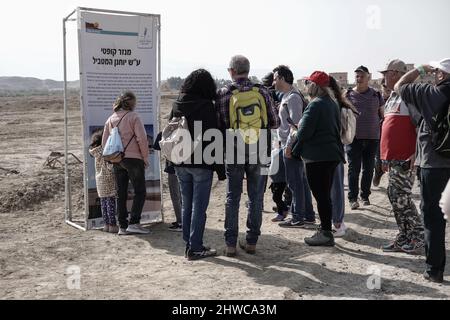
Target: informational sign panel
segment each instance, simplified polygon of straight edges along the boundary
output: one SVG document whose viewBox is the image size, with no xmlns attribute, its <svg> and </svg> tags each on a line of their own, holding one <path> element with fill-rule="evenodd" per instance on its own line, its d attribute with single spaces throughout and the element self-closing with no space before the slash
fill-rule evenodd
<svg viewBox="0 0 450 320">
<path fill-rule="evenodd" d="M 103 224 L 100 206 L 100 202 L 96 189 L 94 160 L 88 153 L 92 133 L 99 128 L 103 128 L 106 121 L 113 112 L 112 106 L 115 100 L 122 92 L 130 90 L 135 93 L 137 100 L 137 106 L 136 110 L 144 124 L 150 146 L 152 144 L 158 129 L 158 107 L 157 46 L 157 30 L 159 22 L 157 17 L 145 15 L 128 15 L 96 13 L 87 11 L 79 11 L 78 24 L 79 36 L 81 93 L 82 108 L 85 167 L 85 189 L 88 220 L 87 229 L 99 227 Z M 146 170 L 146 178 L 147 194 L 141 222 L 145 223 L 161 221 L 161 195 L 159 158 L 155 152 L 151 152 L 149 159 L 150 166 Z M 130 183 L 128 202 L 128 209 L 130 209 L 134 194 Z"/>
</svg>

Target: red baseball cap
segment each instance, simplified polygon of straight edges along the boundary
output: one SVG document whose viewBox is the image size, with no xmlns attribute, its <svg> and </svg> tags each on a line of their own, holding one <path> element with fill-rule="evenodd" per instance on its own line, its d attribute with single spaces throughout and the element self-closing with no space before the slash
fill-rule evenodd
<svg viewBox="0 0 450 320">
<path fill-rule="evenodd" d="M 328 74 L 324 72 L 320 71 L 315 71 L 308 77 L 305 79 L 311 81 L 320 86 L 323 87 L 329 86 L 330 80 L 330 78 Z"/>
</svg>

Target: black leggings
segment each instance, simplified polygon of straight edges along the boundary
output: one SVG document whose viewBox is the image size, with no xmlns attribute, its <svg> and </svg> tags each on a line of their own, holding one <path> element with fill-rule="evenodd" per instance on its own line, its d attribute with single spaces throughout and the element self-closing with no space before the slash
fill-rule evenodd
<svg viewBox="0 0 450 320">
<path fill-rule="evenodd" d="M 321 223 L 322 230 L 328 231 L 332 231 L 332 207 L 330 194 L 332 185 L 334 172 L 339 162 L 315 162 L 311 163 L 306 163 L 306 174 L 310 188 L 316 200 Z"/>
</svg>

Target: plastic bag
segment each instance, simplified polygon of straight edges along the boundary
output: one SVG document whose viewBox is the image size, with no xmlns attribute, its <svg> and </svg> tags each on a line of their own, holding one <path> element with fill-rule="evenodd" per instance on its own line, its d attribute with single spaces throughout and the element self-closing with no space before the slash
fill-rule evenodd
<svg viewBox="0 0 450 320">
<path fill-rule="evenodd" d="M 111 132 L 110 136 L 108 138 L 103 151 L 103 158 L 107 161 L 109 161 L 115 163 L 120 162 L 123 155 L 124 149 L 118 127 L 114 127 Z"/>
</svg>

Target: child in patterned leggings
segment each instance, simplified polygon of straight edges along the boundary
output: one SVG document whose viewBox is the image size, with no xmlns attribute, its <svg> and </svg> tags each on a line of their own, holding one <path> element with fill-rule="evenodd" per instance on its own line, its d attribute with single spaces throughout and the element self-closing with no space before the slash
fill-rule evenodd
<svg viewBox="0 0 450 320">
<path fill-rule="evenodd" d="M 102 214 L 105 224 L 103 231 L 113 233 L 117 233 L 119 230 L 116 220 L 116 192 L 115 177 L 113 171 L 113 165 L 106 162 L 103 158 L 103 149 L 101 143 L 102 141 L 103 129 L 99 129 L 93 133 L 89 152 L 95 159 L 96 184 L 98 195 L 100 198 Z"/>
</svg>

